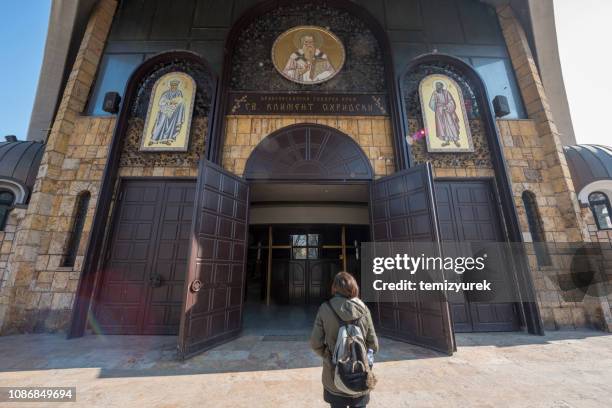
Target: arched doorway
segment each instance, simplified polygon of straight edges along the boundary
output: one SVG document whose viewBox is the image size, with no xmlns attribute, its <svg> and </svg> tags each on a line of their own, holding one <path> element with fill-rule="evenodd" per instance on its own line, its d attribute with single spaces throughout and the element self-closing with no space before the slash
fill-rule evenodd
<svg viewBox="0 0 612 408">
<path fill-rule="evenodd" d="M 132 73 L 125 90 L 123 101 L 109 149 L 99 194 L 91 196 L 97 203 L 76 297 L 69 336 L 74 337 L 82 336 L 88 324 L 109 333 L 128 334 L 176 334 L 179 324 L 187 256 L 190 246 L 191 215 L 196 179 L 185 175 L 197 169 L 206 137 L 210 132 L 210 119 L 218 79 L 204 58 L 190 51 L 174 51 L 155 55 L 144 62 Z M 194 112 L 192 116 L 191 141 L 186 151 L 147 155 L 139 150 L 138 145 L 154 84 L 167 72 L 180 72 L 190 75 L 195 81 Z M 177 232 L 183 230 L 182 238 L 172 232 L 162 238 L 164 228 Z M 138 167 L 144 169 L 140 175 L 131 170 Z M 170 253 L 170 259 L 160 259 Z M 106 321 L 100 325 L 100 317 Z M 162 297 L 154 292 L 163 292 Z"/>
<path fill-rule="evenodd" d="M 284 127 L 265 138 L 251 153 L 245 169 L 245 178 L 238 177 L 206 159 L 202 161 L 197 195 L 194 245 L 191 255 L 184 314 L 179 341 L 180 355 L 186 357 L 238 336 L 243 326 L 245 308 L 244 297 L 247 275 L 246 263 L 250 250 L 257 256 L 267 256 L 270 267 L 276 250 L 286 251 L 285 261 L 297 261 L 295 270 L 279 267 L 278 274 L 285 276 L 276 281 L 281 288 L 289 291 L 288 299 L 273 299 L 275 277 L 268 271 L 264 291 L 266 304 L 276 300 L 305 304 L 319 302 L 328 295 L 322 279 L 349 265 L 347 230 L 340 228 L 340 242 L 325 248 L 320 238 L 339 224 L 338 217 L 348 217 L 346 209 L 333 215 L 334 207 L 347 205 L 347 197 L 354 193 L 353 204 L 360 204 L 362 212 L 351 215 L 362 220 L 354 223 L 368 227 L 363 239 L 376 242 L 413 241 L 437 242 L 439 238 L 434 200 L 431 165 L 419 166 L 374 180 L 371 166 L 366 155 L 352 138 L 333 128 L 312 124 Z M 415 299 L 409 303 L 374 303 L 374 314 L 381 334 L 451 354 L 454 346 L 448 303 L 441 297 L 434 302 L 430 299 Z M 264 225 L 261 241 L 248 240 L 245 232 L 250 223 Z M 272 223 L 283 224 L 285 240 L 276 247 L 269 228 Z M 336 251 L 335 268 L 331 261 L 323 268 L 318 258 L 324 249 Z M 315 282 L 308 276 L 309 260 L 317 269 Z M 353 220 L 344 218 L 341 222 L 349 226 Z M 325 216 L 336 221 L 321 221 Z M 327 226 L 319 231 L 313 231 L 321 225 Z"/>
<path fill-rule="evenodd" d="M 464 61 L 456 57 L 439 53 L 422 55 L 412 60 L 399 76 L 399 85 L 403 115 L 403 133 L 412 136 L 417 130 L 423 128 L 421 106 L 417 89 L 422 79 L 431 74 L 445 75 L 457 81 L 464 98 L 468 121 L 474 126 L 478 146 L 474 152 L 459 155 L 430 153 L 424 148 L 425 140 L 412 138 L 409 144 L 411 164 L 430 162 L 434 168 L 452 174 L 455 169 L 460 169 L 455 176 L 440 176 L 435 179 L 438 209 L 445 218 L 440 220 L 442 232 L 441 241 L 467 242 L 465 241 L 519 242 L 523 240 L 507 165 L 489 94 L 482 78 L 474 68 Z M 453 299 L 451 294 L 451 306 L 456 331 L 513 331 L 524 325 L 530 334 L 544 334 L 537 302 L 533 301 L 536 297 L 526 254 L 513 258 L 514 272 L 498 277 L 502 287 L 518 294 L 517 298 L 531 300 L 519 302 L 500 302 L 493 304 L 466 301 L 463 294 Z M 459 233 L 460 229 L 470 229 L 470 221 L 458 216 L 459 211 L 483 211 L 492 215 L 482 220 L 493 234 L 488 237 Z M 489 196 L 486 202 L 479 203 L 473 198 L 459 204 L 459 195 L 469 194 L 472 198 L 478 195 Z M 480 174 L 477 178 L 473 176 L 475 167 Z"/>
<path fill-rule="evenodd" d="M 251 194 L 244 324 L 245 330 L 266 334 L 282 335 L 289 332 L 306 334 L 310 331 L 318 306 L 330 297 L 331 281 L 336 273 L 342 270 L 360 278 L 359 243 L 369 241 L 368 186 L 374 175 L 370 161 L 360 146 L 349 136 L 331 127 L 306 123 L 281 128 L 264 138 L 251 153 L 245 167 L 244 177 L 250 182 Z"/>
<path fill-rule="evenodd" d="M 331 127 L 314 124 L 300 124 L 283 128 L 271 134 L 261 141 L 251 154 L 247 162 L 244 174 L 245 178 L 251 181 L 288 180 L 333 180 L 345 182 L 350 181 L 367 181 L 373 179 L 373 170 L 366 155 L 357 143 L 349 136 Z"/>
</svg>

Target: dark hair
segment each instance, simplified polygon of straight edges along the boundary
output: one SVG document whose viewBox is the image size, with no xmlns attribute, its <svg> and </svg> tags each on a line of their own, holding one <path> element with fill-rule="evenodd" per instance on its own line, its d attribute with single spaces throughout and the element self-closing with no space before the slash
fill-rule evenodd
<svg viewBox="0 0 612 408">
<path fill-rule="evenodd" d="M 357 282 L 354 277 L 350 274 L 346 272 L 340 272 L 335 275 L 331 289 L 332 295 L 339 294 L 348 298 L 354 298 L 359 296 L 359 287 Z"/>
</svg>

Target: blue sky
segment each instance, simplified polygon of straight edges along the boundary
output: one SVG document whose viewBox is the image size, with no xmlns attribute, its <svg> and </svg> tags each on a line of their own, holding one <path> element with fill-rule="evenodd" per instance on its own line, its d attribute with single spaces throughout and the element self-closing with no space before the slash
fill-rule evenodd
<svg viewBox="0 0 612 408">
<path fill-rule="evenodd" d="M 4 141 L 4 136 L 8 134 L 14 134 L 25 140 L 40 71 L 50 11 L 51 0 L 0 0 L 0 15 L 2 15 L 2 24 L 0 24 L 0 81 L 4 96 L 0 105 L 0 141 Z"/>
<path fill-rule="evenodd" d="M 593 92 L 606 97 L 612 93 L 612 81 L 593 74 L 592 69 L 600 66 L 602 75 L 612 64 L 612 53 L 601 52 L 609 48 L 609 41 L 612 37 L 612 24 L 608 21 L 612 13 L 612 0 L 554 0 L 556 20 L 561 60 L 575 133 L 579 143 L 594 143 L 612 145 L 612 133 L 608 130 L 605 134 L 594 117 L 609 117 L 607 104 L 593 102 Z M 25 140 L 41 65 L 50 10 L 51 0 L 0 0 L 0 9 L 3 22 L 0 26 L 0 75 L 3 94 L 7 96 L 0 105 L 0 138 L 8 134 L 14 134 Z"/>
</svg>

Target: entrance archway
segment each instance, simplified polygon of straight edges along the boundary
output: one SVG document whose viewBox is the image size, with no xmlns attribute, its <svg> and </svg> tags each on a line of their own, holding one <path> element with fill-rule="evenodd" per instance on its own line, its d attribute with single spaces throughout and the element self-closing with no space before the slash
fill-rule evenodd
<svg viewBox="0 0 612 408">
<path fill-rule="evenodd" d="M 336 273 L 344 269 L 360 279 L 359 243 L 369 241 L 369 184 L 374 176 L 373 168 L 366 154 L 354 139 L 334 128 L 317 124 L 303 123 L 282 128 L 265 137 L 250 154 L 245 167 L 244 176 L 249 182 L 251 191 L 249 237 L 245 286 L 244 330 L 249 333 L 254 332 L 258 335 L 305 335 L 310 331 L 318 306 L 330 296 L 331 281 Z"/>
<path fill-rule="evenodd" d="M 373 171 L 367 156 L 355 141 L 349 136 L 331 127 L 315 124 L 298 124 L 279 129 L 262 140 L 252 152 L 246 164 L 244 176 L 247 180 L 254 181 L 283 180 L 352 181 L 368 181 L 373 179 Z"/>
</svg>

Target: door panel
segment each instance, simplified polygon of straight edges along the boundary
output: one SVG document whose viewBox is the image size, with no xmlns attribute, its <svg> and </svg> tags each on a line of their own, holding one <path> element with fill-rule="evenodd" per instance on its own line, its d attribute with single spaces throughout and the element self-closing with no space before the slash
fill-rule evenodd
<svg viewBox="0 0 612 408">
<path fill-rule="evenodd" d="M 272 275 L 272 297 L 278 304 L 309 305 L 319 304 L 328 299 L 331 295 L 331 282 L 336 273 L 341 270 L 341 261 L 333 259 L 296 260 L 280 259 L 274 259 L 272 266 L 273 270 Z"/>
<path fill-rule="evenodd" d="M 454 242 L 488 243 L 505 241 L 502 227 L 500 223 L 501 216 L 495 203 L 494 193 L 490 182 L 485 180 L 476 181 L 435 181 L 437 203 L 440 215 L 441 237 L 447 247 Z M 486 331 L 510 331 L 518 329 L 518 320 L 514 303 L 490 303 L 471 300 L 462 293 L 450 293 L 449 297 L 455 330 L 459 332 Z M 495 287 L 511 289 L 513 281 L 507 276 L 488 272 L 487 276 L 489 281 L 493 280 Z M 503 259 L 503 255 L 500 251 L 498 254 L 489 254 L 497 259 Z M 489 251 L 494 249 L 488 247 Z"/>
<path fill-rule="evenodd" d="M 124 180 L 121 185 L 114 225 L 97 303 L 94 308 L 94 314 L 103 332 L 111 334 L 177 334 L 180 320 L 180 308 L 186 268 L 188 237 L 195 187 L 194 181 L 139 180 Z M 152 286 L 152 279 L 157 275 L 159 282 Z"/>
<path fill-rule="evenodd" d="M 179 328 L 185 277 L 187 265 L 193 209 L 195 194 L 195 183 L 173 182 L 166 182 L 163 194 L 163 204 L 159 221 L 157 243 L 154 255 L 154 261 L 151 267 L 151 276 L 160 278 L 160 286 L 151 286 L 147 303 L 145 322 L 143 328 L 143 334 L 177 334 Z"/>
<path fill-rule="evenodd" d="M 191 231 L 192 238 L 188 276 L 185 283 L 185 290 L 178 344 L 180 357 L 185 358 L 237 336 L 241 326 L 243 294 L 245 277 L 248 213 L 248 185 L 246 181 L 230 173 L 208 161 L 204 161 L 201 165 L 199 177 L 197 198 Z"/>
<path fill-rule="evenodd" d="M 375 181 L 371 186 L 371 201 L 372 237 L 374 242 L 439 242 L 439 238 L 433 194 L 431 166 L 427 164 L 402 171 Z M 416 292 L 410 294 L 412 301 L 376 303 L 377 320 L 381 334 L 451 354 L 454 349 L 454 340 L 450 320 L 450 313 L 448 303 L 443 293 L 427 296 Z"/>
</svg>

